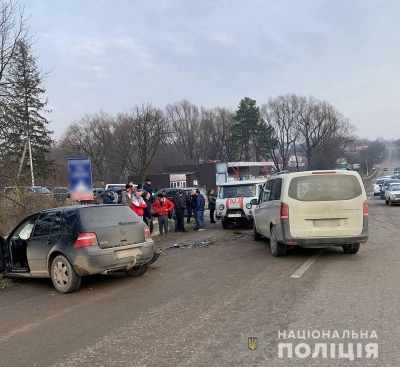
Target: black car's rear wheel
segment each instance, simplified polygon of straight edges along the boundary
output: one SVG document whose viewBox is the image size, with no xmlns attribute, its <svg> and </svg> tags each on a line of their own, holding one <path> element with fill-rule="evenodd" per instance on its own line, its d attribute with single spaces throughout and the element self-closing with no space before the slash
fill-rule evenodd
<svg viewBox="0 0 400 367">
<path fill-rule="evenodd" d="M 134 269 L 127 270 L 127 274 L 130 276 L 135 277 L 143 275 L 147 270 L 147 264 L 143 265 L 142 265 L 132 268 Z"/>
<path fill-rule="evenodd" d="M 52 261 L 51 272 L 51 276 L 53 284 L 57 291 L 61 293 L 68 293 L 72 292 L 76 290 L 80 287 L 81 283 L 81 277 L 77 275 L 73 268 L 67 259 L 63 255 L 59 255 Z"/>
</svg>

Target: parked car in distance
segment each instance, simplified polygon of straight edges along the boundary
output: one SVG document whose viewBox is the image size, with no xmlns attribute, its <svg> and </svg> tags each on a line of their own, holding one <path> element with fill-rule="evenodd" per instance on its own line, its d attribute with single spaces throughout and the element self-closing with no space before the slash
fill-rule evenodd
<svg viewBox="0 0 400 367">
<path fill-rule="evenodd" d="M 100 195 L 104 190 L 104 188 L 96 187 L 97 188 L 93 188 L 93 192 L 94 196 Z"/>
<path fill-rule="evenodd" d="M 385 203 L 391 206 L 400 203 L 400 180 L 397 182 L 391 182 L 385 192 Z"/>
<path fill-rule="evenodd" d="M 360 243 L 366 242 L 369 236 L 368 227 L 368 203 L 363 183 L 359 174 L 355 171 L 337 170 L 330 171 L 308 171 L 288 173 L 280 173 L 270 176 L 266 181 L 254 212 L 253 235 L 254 240 L 259 240 L 263 237 L 269 238 L 272 256 L 285 256 L 286 248 L 291 246 L 313 248 L 322 248 L 332 246 L 341 246 L 345 253 L 354 254 L 359 251 Z"/>
<path fill-rule="evenodd" d="M 30 186 L 30 188 L 31 188 L 36 192 L 40 194 L 49 195 L 53 194 L 52 193 L 47 187 L 41 186 Z"/>
<path fill-rule="evenodd" d="M 380 199 L 383 200 L 385 199 L 385 192 L 388 187 L 391 183 L 400 182 L 400 180 L 399 179 L 391 178 L 389 179 L 385 179 L 382 184 L 380 190 Z"/>
<path fill-rule="evenodd" d="M 67 293 L 77 290 L 81 283 L 81 277 L 96 274 L 105 274 L 117 271 L 124 271 L 133 276 L 138 276 L 144 274 L 154 254 L 154 243 L 150 236 L 150 232 L 145 224 L 129 207 L 120 205 L 86 205 L 55 208 L 47 210 L 31 215 L 19 223 L 6 238 L 0 237 L 0 272 L 11 277 L 50 277 L 56 290 L 62 293 Z"/>
<path fill-rule="evenodd" d="M 387 166 L 386 168 L 385 166 L 383 169 L 384 172 L 387 172 L 388 170 Z"/>
<path fill-rule="evenodd" d="M 16 191 L 31 192 L 29 193 L 35 194 L 36 192 L 33 188 L 29 187 L 11 186 L 7 186 L 9 187 L 5 187 L 3 191 L 5 195 L 8 195 Z"/>
<path fill-rule="evenodd" d="M 374 188 L 374 196 L 378 196 L 380 195 L 380 191 L 382 184 L 383 183 L 385 179 L 389 179 L 392 177 L 390 176 L 384 176 L 382 177 L 378 177 L 373 186 Z"/>
<path fill-rule="evenodd" d="M 62 197 L 70 197 L 70 189 L 66 187 L 55 187 L 51 190 L 54 195 L 58 195 Z"/>
</svg>

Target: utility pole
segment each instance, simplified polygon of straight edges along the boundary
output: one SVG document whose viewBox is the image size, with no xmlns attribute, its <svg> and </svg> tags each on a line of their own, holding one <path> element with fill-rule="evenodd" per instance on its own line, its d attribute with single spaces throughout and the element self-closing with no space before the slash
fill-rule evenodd
<svg viewBox="0 0 400 367">
<path fill-rule="evenodd" d="M 34 176 L 33 166 L 32 153 L 31 145 L 30 134 L 28 134 L 28 140 L 29 156 L 30 166 L 31 174 L 32 186 L 34 186 L 35 185 Z"/>
</svg>

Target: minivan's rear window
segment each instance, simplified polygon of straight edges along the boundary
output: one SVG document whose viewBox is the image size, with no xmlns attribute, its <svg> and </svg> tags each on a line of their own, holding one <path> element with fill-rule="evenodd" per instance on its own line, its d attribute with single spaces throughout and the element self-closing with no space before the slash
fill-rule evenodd
<svg viewBox="0 0 400 367">
<path fill-rule="evenodd" d="M 127 206 L 123 205 L 115 206 L 111 205 L 109 206 L 89 206 L 80 210 L 80 215 L 82 224 L 85 229 L 92 229 L 115 226 L 119 226 L 122 221 L 122 223 L 133 222 L 142 222 L 138 216 Z"/>
<path fill-rule="evenodd" d="M 349 200 L 358 197 L 363 193 L 359 181 L 356 177 L 351 175 L 330 174 L 328 175 L 302 176 L 293 178 L 290 182 L 288 196 L 294 199 L 302 201 L 326 201 Z"/>
</svg>

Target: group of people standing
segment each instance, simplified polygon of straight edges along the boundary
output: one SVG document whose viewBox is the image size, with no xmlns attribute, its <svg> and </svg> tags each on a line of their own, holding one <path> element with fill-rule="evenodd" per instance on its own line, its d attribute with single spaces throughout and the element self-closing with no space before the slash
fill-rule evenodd
<svg viewBox="0 0 400 367">
<path fill-rule="evenodd" d="M 182 190 L 178 190 L 173 198 L 169 200 L 165 191 L 158 195 L 155 199 L 152 194 L 151 180 L 146 178 L 145 184 L 134 187 L 133 183 L 129 182 L 122 191 L 122 195 L 121 200 L 123 205 L 130 206 L 133 211 L 148 225 L 151 234 L 153 230 L 153 224 L 152 209 L 156 212 L 159 226 L 159 235 L 167 237 L 168 230 L 168 219 L 173 218 L 175 221 L 175 232 L 188 232 L 185 228 L 185 211 L 187 211 L 187 225 L 194 216 L 196 224 L 194 229 L 198 231 L 204 231 L 205 227 L 204 218 L 205 200 L 199 189 L 193 189 L 190 194 L 185 194 Z M 215 205 L 215 198 L 213 190 L 208 190 L 207 196 L 210 212 L 210 223 L 216 223 L 214 219 Z M 108 192 L 105 196 L 112 196 Z M 115 202 L 111 200 L 109 203 Z"/>
</svg>

